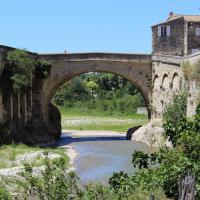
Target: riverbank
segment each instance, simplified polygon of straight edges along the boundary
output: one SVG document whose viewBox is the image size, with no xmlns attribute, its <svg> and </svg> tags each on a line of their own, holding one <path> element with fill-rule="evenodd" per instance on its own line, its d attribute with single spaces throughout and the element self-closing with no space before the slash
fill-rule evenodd
<svg viewBox="0 0 200 200">
<path fill-rule="evenodd" d="M 134 114 L 129 114 L 123 113 L 119 115 L 115 113 L 110 113 L 96 112 L 92 111 L 88 112 L 79 111 L 65 110 L 62 109 L 60 110 L 62 118 L 61 124 L 62 122 L 62 128 L 65 129 L 77 130 L 102 131 L 110 131 L 121 132 L 125 132 L 130 128 L 137 126 L 141 126 L 149 122 L 147 116 L 133 113 Z"/>
</svg>

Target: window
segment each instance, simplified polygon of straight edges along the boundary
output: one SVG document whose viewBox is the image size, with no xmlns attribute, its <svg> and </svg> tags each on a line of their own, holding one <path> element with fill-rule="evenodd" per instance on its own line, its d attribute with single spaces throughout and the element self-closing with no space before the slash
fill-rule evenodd
<svg viewBox="0 0 200 200">
<path fill-rule="evenodd" d="M 199 49 L 192 49 L 192 54 L 199 52 Z"/>
<path fill-rule="evenodd" d="M 158 36 L 170 36 L 170 26 L 158 26 Z"/>
<path fill-rule="evenodd" d="M 196 28 L 196 36 L 200 36 L 200 28 Z"/>
</svg>

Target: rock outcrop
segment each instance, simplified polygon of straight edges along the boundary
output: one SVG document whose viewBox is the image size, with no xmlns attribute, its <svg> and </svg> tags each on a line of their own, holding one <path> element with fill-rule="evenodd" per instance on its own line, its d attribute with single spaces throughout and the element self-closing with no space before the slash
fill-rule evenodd
<svg viewBox="0 0 200 200">
<path fill-rule="evenodd" d="M 154 147 L 158 147 L 161 146 L 166 145 L 170 147 L 173 145 L 168 141 L 168 139 L 165 134 L 164 130 L 161 125 L 160 122 L 156 122 L 152 120 L 152 121 L 136 130 L 132 135 L 132 136 L 131 140 L 140 141 L 145 143 L 150 146 Z"/>
</svg>

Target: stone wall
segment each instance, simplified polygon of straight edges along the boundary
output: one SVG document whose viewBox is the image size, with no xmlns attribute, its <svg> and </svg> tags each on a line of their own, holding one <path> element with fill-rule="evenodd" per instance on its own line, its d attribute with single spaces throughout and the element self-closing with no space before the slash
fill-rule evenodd
<svg viewBox="0 0 200 200">
<path fill-rule="evenodd" d="M 164 111 L 167 105 L 171 102 L 175 95 L 186 89 L 188 92 L 187 115 L 191 116 L 195 113 L 196 107 L 199 102 L 200 87 L 195 81 L 186 82 L 182 71 L 181 64 L 184 61 L 195 62 L 200 59 L 200 52 L 186 57 L 180 56 L 153 54 L 150 58 L 149 55 L 103 54 L 69 54 L 37 55 L 36 59 L 49 62 L 51 65 L 47 79 L 43 79 L 35 74 L 33 74 L 33 78 L 32 87 L 28 90 L 20 94 L 16 93 L 12 90 L 12 84 L 9 78 L 9 71 L 6 67 L 5 62 L 5 53 L 9 49 L 2 50 L 0 45 L 0 143 L 8 143 L 13 141 L 18 142 L 23 142 L 29 144 L 51 144 L 61 135 L 61 117 L 58 110 L 50 102 L 51 98 L 60 85 L 68 81 L 72 78 L 81 74 L 93 71 L 100 72 L 109 72 L 123 76 L 138 87 L 145 98 L 146 102 L 150 103 L 151 115 L 152 119 L 157 119 L 161 120 Z"/>
<path fill-rule="evenodd" d="M 187 104 L 187 115 L 188 117 L 192 117 L 196 112 L 197 105 L 200 103 L 200 83 L 198 81 L 192 80 L 187 80 L 185 86 L 187 93 L 188 91 Z M 191 65 L 199 60 L 200 60 L 200 52 L 186 57 L 183 60 L 183 62 L 189 61 L 190 63 Z"/>
<path fill-rule="evenodd" d="M 180 66 L 176 60 L 175 59 L 173 63 L 166 62 L 165 57 L 161 56 L 158 60 L 158 58 L 153 61 L 152 66 L 152 101 L 151 105 L 152 113 L 152 118 L 162 119 L 162 116 L 165 109 L 168 104 L 173 100 L 174 96 L 180 92 L 183 88 L 183 79 L 182 70 Z"/>
<path fill-rule="evenodd" d="M 1 68 L 0 79 L 0 143 L 9 143 L 14 142 L 19 143 L 23 142 L 24 143 L 33 145 L 36 144 L 40 145 L 47 144 L 51 144 L 60 136 L 61 132 L 60 123 L 61 125 L 61 120 L 59 116 L 59 111 L 54 107 L 50 104 L 48 105 L 50 108 L 49 117 L 51 125 L 51 130 L 43 120 L 43 116 L 41 110 L 41 105 L 42 89 L 43 80 L 36 75 L 32 74 L 33 81 L 32 82 L 32 86 L 25 91 L 17 92 L 13 91 L 12 86 L 10 79 L 10 71 L 6 63 L 5 57 L 7 52 L 11 48 L 4 48 L 0 45 L 0 64 Z"/>
<path fill-rule="evenodd" d="M 200 28 L 200 23 L 190 22 L 188 24 L 188 54 L 192 54 L 192 49 L 196 49 L 200 50 L 200 36 L 196 36 L 196 28 Z"/>
<path fill-rule="evenodd" d="M 152 29 L 153 36 L 152 38 L 152 42 L 153 54 L 175 55 L 184 55 L 185 51 L 184 45 L 185 35 L 185 23 L 183 18 L 182 18 L 175 20 L 171 21 L 158 25 L 153 26 Z M 163 26 L 161 25 L 170 26 L 170 36 L 158 36 L 158 26 Z"/>
</svg>

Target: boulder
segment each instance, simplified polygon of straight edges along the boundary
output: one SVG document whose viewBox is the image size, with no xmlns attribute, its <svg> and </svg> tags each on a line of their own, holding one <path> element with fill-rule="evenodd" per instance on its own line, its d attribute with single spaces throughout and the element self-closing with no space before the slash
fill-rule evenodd
<svg viewBox="0 0 200 200">
<path fill-rule="evenodd" d="M 132 136 L 132 140 L 139 141 L 143 142 L 150 146 L 155 147 L 159 147 L 165 145 L 171 147 L 172 147 L 172 145 L 169 141 L 165 134 L 164 129 L 163 129 L 161 124 L 155 123 L 155 121 L 150 121 L 149 123 L 141 127 L 134 132 Z"/>
</svg>

